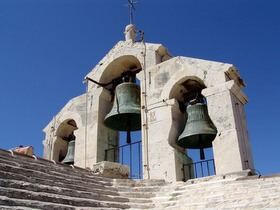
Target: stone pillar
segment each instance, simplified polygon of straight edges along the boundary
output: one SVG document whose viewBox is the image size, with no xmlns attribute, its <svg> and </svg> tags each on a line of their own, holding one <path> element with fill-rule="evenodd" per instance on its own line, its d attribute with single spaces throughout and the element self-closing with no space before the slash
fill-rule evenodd
<svg viewBox="0 0 280 210">
<path fill-rule="evenodd" d="M 216 169 L 216 175 L 225 174 L 244 170 L 249 168 L 253 169 L 254 165 L 252 155 L 249 139 L 244 109 L 244 105 L 248 101 L 240 86 L 233 80 L 232 80 L 219 85 L 204 89 L 203 89 L 202 93 L 207 99 L 208 112 L 218 131 L 216 139 L 213 142 L 213 150 Z"/>
<path fill-rule="evenodd" d="M 87 94 L 93 99 L 88 103 L 88 113 L 87 122 L 88 120 L 86 131 L 87 129 L 87 138 L 83 142 L 83 143 L 80 147 L 79 151 L 86 151 L 86 156 L 84 153 L 77 159 L 77 163 L 86 161 L 86 167 L 91 167 L 95 164 L 101 161 L 105 161 L 105 150 L 109 148 L 113 147 L 117 145 L 119 136 L 118 132 L 107 128 L 104 124 L 103 121 L 106 115 L 111 109 L 112 105 L 111 101 L 111 96 L 109 92 L 102 88 L 96 88 Z M 108 161 L 113 161 L 112 158 Z"/>
<path fill-rule="evenodd" d="M 145 166 L 146 162 L 145 159 L 148 158 L 149 175 L 151 179 L 164 179 L 167 181 L 181 181 L 183 178 L 183 164 L 190 163 L 191 159 L 186 156 L 185 149 L 177 146 L 176 141 L 180 133 L 183 129 L 184 123 L 183 114 L 180 112 L 178 102 L 174 99 L 172 99 L 167 101 L 158 103 L 148 107 L 147 114 L 148 120 L 147 127 L 148 136 L 147 140 L 143 138 L 144 178 L 148 178 L 148 172 Z M 146 150 L 146 146 L 148 146 L 148 150 Z"/>
<path fill-rule="evenodd" d="M 113 103 L 112 105 L 111 99 L 111 95 L 108 91 L 104 89 L 100 94 L 99 99 L 98 108 L 97 129 L 97 160 L 96 162 L 104 161 L 105 159 L 105 150 L 113 147 L 118 146 L 119 136 L 119 131 L 116 131 L 108 128 L 104 125 L 104 121 L 105 117 L 111 110 Z M 110 153 L 107 157 L 109 161 L 114 162 L 118 162 L 118 155 Z"/>
</svg>

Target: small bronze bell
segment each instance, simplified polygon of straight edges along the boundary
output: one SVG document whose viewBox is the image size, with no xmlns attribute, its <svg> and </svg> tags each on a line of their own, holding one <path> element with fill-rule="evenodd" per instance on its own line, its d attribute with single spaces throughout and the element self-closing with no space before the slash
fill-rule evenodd
<svg viewBox="0 0 280 210">
<path fill-rule="evenodd" d="M 205 160 L 203 148 L 207 148 L 212 147 L 212 142 L 215 138 L 217 133 L 217 130 L 215 126 L 211 120 L 209 115 L 208 114 L 207 107 L 205 104 L 201 103 L 197 103 L 193 105 L 189 105 L 186 110 L 188 116 L 184 131 L 182 133 L 179 137 L 178 140 L 178 145 L 184 148 L 196 149 L 200 149 L 200 158 Z"/>
<path fill-rule="evenodd" d="M 68 143 L 68 148 L 66 156 L 62 161 L 62 163 L 69 164 L 74 164 L 74 160 L 75 148 L 75 140 L 73 140 Z"/>
<path fill-rule="evenodd" d="M 135 131 L 141 129 L 141 118 L 140 95 L 140 88 L 135 82 L 135 76 L 130 76 L 124 79 L 124 82 L 118 85 L 115 90 L 115 94 L 113 106 L 110 112 L 106 116 L 104 122 L 105 126 L 114 130 L 123 131 L 127 131 L 127 143 L 130 143 L 130 131 Z"/>
</svg>

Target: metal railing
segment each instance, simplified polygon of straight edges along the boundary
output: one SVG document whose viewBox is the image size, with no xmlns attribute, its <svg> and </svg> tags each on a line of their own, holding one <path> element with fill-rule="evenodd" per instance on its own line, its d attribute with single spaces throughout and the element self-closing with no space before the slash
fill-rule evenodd
<svg viewBox="0 0 280 210">
<path fill-rule="evenodd" d="M 183 175 L 183 181 L 185 181 L 189 179 L 201 178 L 202 177 L 214 175 L 216 174 L 215 168 L 214 159 L 208 159 L 210 160 L 206 160 L 193 163 L 185 164 L 183 164 L 183 169 L 182 167 Z"/>
<path fill-rule="evenodd" d="M 142 141 L 136 141 L 138 142 L 133 142 L 129 144 L 122 145 L 111 148 L 105 150 L 105 160 L 109 162 L 109 157 L 114 157 L 112 159 L 110 158 L 110 161 L 122 163 L 120 164 L 124 165 L 128 165 L 130 168 L 130 178 L 133 179 L 142 179 L 142 145 Z"/>
</svg>

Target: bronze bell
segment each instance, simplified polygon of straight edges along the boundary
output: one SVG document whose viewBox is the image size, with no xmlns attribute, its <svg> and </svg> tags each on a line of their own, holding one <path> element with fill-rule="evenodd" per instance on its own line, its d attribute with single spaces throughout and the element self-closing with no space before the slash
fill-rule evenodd
<svg viewBox="0 0 280 210">
<path fill-rule="evenodd" d="M 141 129 L 141 118 L 140 95 L 140 88 L 135 82 L 135 76 L 130 76 L 124 79 L 123 83 L 118 85 L 115 90 L 115 94 L 113 106 L 110 112 L 106 116 L 104 122 L 105 126 L 114 130 L 123 131 L 127 131 L 128 135 L 127 136 L 127 143 L 130 143 L 130 131 L 135 131 Z"/>
<path fill-rule="evenodd" d="M 208 114 L 207 107 L 205 104 L 201 103 L 197 103 L 193 105 L 189 105 L 186 110 L 187 114 L 187 121 L 183 133 L 179 136 L 178 141 L 178 145 L 184 148 L 196 149 L 200 149 L 200 158 L 205 160 L 203 148 L 207 148 L 212 147 L 212 142 L 215 138 L 217 133 L 217 130 L 215 126 L 211 120 L 209 115 Z"/>
<path fill-rule="evenodd" d="M 68 143 L 68 148 L 66 156 L 62 161 L 62 163 L 69 164 L 74 164 L 74 160 L 75 148 L 75 140 L 73 140 Z"/>
</svg>

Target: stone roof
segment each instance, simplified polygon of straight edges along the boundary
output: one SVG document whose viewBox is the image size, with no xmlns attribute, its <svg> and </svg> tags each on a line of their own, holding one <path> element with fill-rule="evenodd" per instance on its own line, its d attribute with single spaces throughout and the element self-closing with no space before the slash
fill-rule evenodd
<svg viewBox="0 0 280 210">
<path fill-rule="evenodd" d="M 167 208 L 171 209 L 236 208 L 265 208 L 280 207 L 280 174 L 261 177 L 256 176 L 246 177 L 243 173 L 220 176 L 206 177 L 185 182 L 167 183 L 162 180 L 137 180 L 113 179 L 101 177 L 94 175 L 92 171 L 76 167 L 73 168 L 67 165 L 38 158 L 37 159 L 27 156 L 14 153 L 13 155 L 8 151 L 0 149 L 0 209 L 104 209 L 108 208 L 119 209 L 131 208 L 136 209 L 163 209 Z"/>
</svg>

